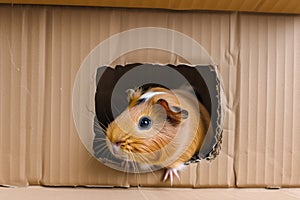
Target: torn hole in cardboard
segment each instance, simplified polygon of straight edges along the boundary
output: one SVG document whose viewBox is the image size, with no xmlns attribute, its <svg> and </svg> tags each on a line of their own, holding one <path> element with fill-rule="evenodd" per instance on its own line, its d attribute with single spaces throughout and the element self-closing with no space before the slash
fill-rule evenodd
<svg viewBox="0 0 300 200">
<path fill-rule="evenodd" d="M 152 166 L 149 168 L 138 167 L 137 163 L 125 162 L 121 159 L 116 158 L 107 148 L 104 154 L 106 142 L 105 130 L 112 121 L 125 110 L 128 106 L 126 90 L 140 86 L 145 90 L 158 85 L 170 89 L 175 89 L 183 85 L 191 84 L 188 86 L 193 89 L 197 98 L 205 107 L 208 111 L 211 117 L 210 128 L 207 133 L 203 143 L 199 151 L 183 164 L 187 165 L 203 160 L 212 160 L 218 155 L 221 147 L 222 135 L 223 105 L 221 80 L 217 72 L 216 66 L 199 66 L 177 65 L 179 66 L 169 65 L 137 64 L 131 64 L 123 66 L 117 66 L 113 68 L 107 66 L 98 68 L 96 78 L 97 88 L 95 96 L 95 104 L 96 114 L 94 122 L 94 130 L 95 136 L 93 142 L 93 155 L 104 164 L 121 171 L 137 173 L 148 172 L 148 170 L 154 171 L 166 166 Z"/>
</svg>

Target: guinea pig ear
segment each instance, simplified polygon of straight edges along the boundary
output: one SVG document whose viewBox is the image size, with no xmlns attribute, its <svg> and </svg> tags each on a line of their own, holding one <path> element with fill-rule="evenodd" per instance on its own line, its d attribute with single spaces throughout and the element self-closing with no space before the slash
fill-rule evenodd
<svg viewBox="0 0 300 200">
<path fill-rule="evenodd" d="M 127 101 L 130 102 L 131 102 L 134 97 L 135 90 L 133 89 L 128 89 L 127 91 L 126 89 L 127 97 Z"/>
<path fill-rule="evenodd" d="M 135 99 L 139 98 L 139 95 L 140 97 L 142 92 L 141 89 L 137 88 L 138 89 L 130 89 L 126 90 L 127 96 L 127 101 L 130 103 Z"/>
<path fill-rule="evenodd" d="M 183 119 L 187 119 L 189 114 L 188 111 L 181 108 L 177 106 L 173 106 L 169 105 L 169 103 L 164 99 L 159 99 L 157 102 L 157 104 L 159 104 L 166 110 L 167 114 L 168 120 L 174 124 L 178 124 Z"/>
</svg>

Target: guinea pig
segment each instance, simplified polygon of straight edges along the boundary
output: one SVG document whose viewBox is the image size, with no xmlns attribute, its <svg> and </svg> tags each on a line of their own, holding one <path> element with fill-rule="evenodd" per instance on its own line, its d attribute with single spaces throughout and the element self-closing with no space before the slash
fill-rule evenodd
<svg viewBox="0 0 300 200">
<path fill-rule="evenodd" d="M 108 126 L 106 130 L 106 142 L 109 149 L 113 155 L 121 159 L 134 161 L 142 166 L 151 168 L 152 164 L 166 169 L 163 181 L 166 181 L 169 177 L 172 185 L 174 176 L 180 179 L 178 172 L 183 168 L 185 162 L 198 152 L 203 142 L 210 123 L 210 117 L 209 113 L 204 106 L 198 100 L 194 94 L 189 91 L 180 89 L 172 90 L 160 87 L 149 88 L 145 91 L 140 88 L 128 90 L 128 107 L 112 122 Z"/>
</svg>

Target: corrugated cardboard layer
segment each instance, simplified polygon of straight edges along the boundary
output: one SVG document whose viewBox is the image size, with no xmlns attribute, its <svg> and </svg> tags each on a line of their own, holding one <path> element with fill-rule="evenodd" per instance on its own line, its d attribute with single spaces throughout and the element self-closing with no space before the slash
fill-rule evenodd
<svg viewBox="0 0 300 200">
<path fill-rule="evenodd" d="M 19 4 L 28 4 L 51 5 L 61 5 L 84 6 L 95 6 L 110 7 L 143 8 L 158 8 L 162 9 L 185 10 L 203 10 L 226 11 L 235 11 L 258 12 L 283 13 L 300 13 L 300 5 L 298 0 L 267 0 L 269 1 L 261 0 L 217 0 L 213 1 L 209 0 L 203 0 L 199 1 L 191 0 L 170 0 L 166 1 L 152 0 L 153 1 L 129 0 L 126 1 L 122 0 L 116 0 L 112 1 L 102 0 L 103 1 L 95 0 L 75 0 L 71 1 L 59 0 L 0 0 L 0 3 Z"/>
<path fill-rule="evenodd" d="M 285 186 L 300 186 L 300 172 L 298 168 L 300 161 L 300 147 L 298 144 L 300 140 L 300 125 L 298 122 L 300 115 L 300 108 L 299 104 L 300 92 L 299 80 L 300 74 L 300 16 L 261 16 L 244 14 L 240 16 L 240 106 L 238 125 L 236 154 L 237 186 L 264 186 L 268 187 Z"/>
</svg>

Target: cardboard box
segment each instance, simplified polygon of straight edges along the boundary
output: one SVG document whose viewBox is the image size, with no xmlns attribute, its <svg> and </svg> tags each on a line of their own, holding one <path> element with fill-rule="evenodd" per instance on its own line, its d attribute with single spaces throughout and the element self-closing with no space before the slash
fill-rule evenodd
<svg viewBox="0 0 300 200">
<path fill-rule="evenodd" d="M 201 44 L 218 66 L 223 80 L 227 100 L 226 119 L 224 126 L 222 149 L 219 156 L 212 162 L 205 161 L 191 165 L 182 172 L 182 180 L 174 183 L 174 187 L 200 188 L 205 187 L 300 187 L 300 174 L 298 169 L 300 148 L 298 144 L 300 128 L 297 122 L 300 110 L 298 102 L 300 96 L 299 83 L 300 20 L 299 15 L 281 15 L 215 12 L 151 10 L 70 7 L 16 6 L 0 5 L 0 12 L 0 140 L 0 185 L 86 186 L 121 187 L 139 186 L 148 187 L 170 187 L 170 184 L 161 182 L 163 170 L 150 174 L 125 174 L 104 166 L 90 155 L 81 142 L 76 131 L 72 113 L 72 92 L 75 78 L 81 64 L 89 53 L 100 43 L 114 34 L 140 27 L 157 27 L 171 29 L 185 34 Z M 185 59 L 166 52 L 150 50 L 144 52 L 138 51 L 128 53 L 119 57 L 112 64 L 122 64 L 144 62 L 153 63 L 169 63 L 174 64 Z"/>
</svg>

